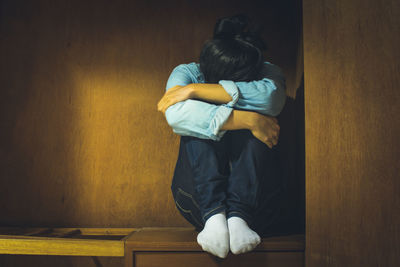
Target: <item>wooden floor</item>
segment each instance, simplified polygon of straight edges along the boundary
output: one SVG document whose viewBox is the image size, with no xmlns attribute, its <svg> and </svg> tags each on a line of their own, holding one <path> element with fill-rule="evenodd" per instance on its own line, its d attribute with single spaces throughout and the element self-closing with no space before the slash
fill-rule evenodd
<svg viewBox="0 0 400 267">
<path fill-rule="evenodd" d="M 125 267 L 150 267 L 154 266 L 177 267 L 202 267 L 225 266 L 234 267 L 238 266 L 255 267 L 262 266 L 285 267 L 304 267 L 304 235 L 295 235 L 265 238 L 252 252 L 240 255 L 229 254 L 226 259 L 220 259 L 203 251 L 196 241 L 197 233 L 191 228 L 64 228 L 0 228 L 0 254 L 29 255 L 52 255 L 124 257 Z"/>
</svg>

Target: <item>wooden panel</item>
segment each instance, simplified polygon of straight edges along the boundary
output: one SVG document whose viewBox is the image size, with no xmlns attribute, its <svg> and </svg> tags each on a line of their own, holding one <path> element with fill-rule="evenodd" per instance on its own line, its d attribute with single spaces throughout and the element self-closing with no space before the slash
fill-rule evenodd
<svg viewBox="0 0 400 267">
<path fill-rule="evenodd" d="M 399 177 L 400 169 L 400 89 L 400 2 L 396 0 L 355 0 L 319 1 L 303 0 L 306 128 L 306 197 L 307 203 L 306 266 L 311 267 L 340 266 L 400 266 L 400 181 Z"/>
<path fill-rule="evenodd" d="M 205 263 L 215 266 L 215 258 L 202 251 L 201 247 L 197 244 L 196 239 L 197 234 L 193 229 L 187 228 L 145 228 L 132 234 L 126 239 L 125 254 L 125 266 L 156 266 L 162 262 L 167 262 L 173 266 L 186 266 L 196 264 L 200 266 Z M 304 262 L 304 235 L 292 235 L 287 236 L 263 238 L 261 244 L 255 248 L 253 252 L 239 257 L 230 254 L 227 260 L 217 263 L 223 266 L 229 266 L 235 262 L 239 264 L 234 266 L 240 266 L 247 262 L 256 264 L 253 266 L 303 266 Z M 284 265 L 265 265 L 271 262 L 280 262 Z"/>
<path fill-rule="evenodd" d="M 176 209 L 169 189 L 177 154 L 178 137 L 173 135 L 161 113 L 156 111 L 156 103 L 163 93 L 167 78 L 173 67 L 181 63 L 196 61 L 203 42 L 210 37 L 216 18 L 241 12 L 246 12 L 262 22 L 270 49 L 267 57 L 282 67 L 287 74 L 289 84 L 293 84 L 296 63 L 297 27 L 295 17 L 294 0 L 280 1 L 186 1 L 182 0 L 164 1 L 126 1 L 90 0 L 31 1 L 17 0 L 2 0 L 1 4 L 0 29 L 1 40 L 0 47 L 0 124 L 0 225 L 69 227 L 84 226 L 99 227 L 188 226 Z M 293 92 L 293 86 L 289 86 L 289 92 Z"/>
<path fill-rule="evenodd" d="M 185 267 L 189 266 L 194 267 L 202 267 L 206 266 L 213 267 L 237 267 L 241 266 L 264 267 L 303 267 L 304 256 L 302 252 L 255 252 L 239 255 L 234 255 L 230 254 L 227 258 L 223 260 L 202 252 L 197 253 L 193 252 L 186 253 L 180 252 L 173 253 L 163 252 L 138 252 L 134 254 L 135 262 L 134 267 L 157 267 L 161 266 L 166 267 Z"/>
<path fill-rule="evenodd" d="M 89 236 L 127 236 L 137 230 L 139 229 L 135 228 L 49 228 L 51 235 L 60 235 L 69 233 L 74 232 L 78 230 L 80 235 Z M 0 227 L 0 235 L 27 235 L 30 233 L 42 232 L 45 228 L 38 228 L 16 227 Z"/>
<path fill-rule="evenodd" d="M 126 246 L 132 250 L 139 251 L 202 251 L 196 240 L 197 232 L 190 228 L 144 228 L 132 234 L 126 241 Z M 304 251 L 304 235 L 289 235 L 291 236 L 286 236 L 263 238 L 262 241 L 255 251 Z"/>
<path fill-rule="evenodd" d="M 58 238 L 31 237 L 11 236 L 0 236 L 0 254 L 12 254 L 16 255 L 20 254 L 25 255 L 57 255 L 80 256 L 115 256 L 124 257 L 124 241 L 96 240 L 84 240 L 80 239 Z"/>
<path fill-rule="evenodd" d="M 0 254 L 29 255 L 46 255 L 89 256 L 106 256 L 110 257 L 119 256 L 124 256 L 125 252 L 125 241 L 136 231 L 132 228 L 81 228 L 83 229 L 74 228 L 0 228 Z"/>
<path fill-rule="evenodd" d="M 0 225 L 12 226 L 59 227 L 75 227 L 83 225 L 91 227 L 189 226 L 176 211 L 169 189 L 177 151 L 178 138 L 172 134 L 163 117 L 156 110 L 156 103 L 162 95 L 167 77 L 174 66 L 197 59 L 202 44 L 210 35 L 216 18 L 242 12 L 252 15 L 264 26 L 269 48 L 267 58 L 282 67 L 288 78 L 288 95 L 295 95 L 295 73 L 298 30 L 298 0 L 274 1 L 250 0 L 196 1 L 174 0 L 170 1 L 122 0 L 109 1 L 105 0 L 66 0 L 52 1 L 0 0 L 0 7 L 0 144 Z M 38 266 L 89 266 L 87 258 L 53 257 L 0 255 L 1 266 Z M 110 259 L 111 266 L 118 266 L 119 260 Z"/>
<path fill-rule="evenodd" d="M 112 266 L 119 267 L 123 266 L 123 257 L 98 257 L 76 256 L 52 256 L 24 255 L 0 255 L 0 266 L 9 267 L 16 267 L 35 266 L 42 267 L 47 266 L 51 267 L 55 266 L 60 267 L 90 267 L 99 266 L 108 267 Z M 100 265 L 96 265 L 93 260 L 96 259 L 96 262 L 100 262 Z"/>
</svg>

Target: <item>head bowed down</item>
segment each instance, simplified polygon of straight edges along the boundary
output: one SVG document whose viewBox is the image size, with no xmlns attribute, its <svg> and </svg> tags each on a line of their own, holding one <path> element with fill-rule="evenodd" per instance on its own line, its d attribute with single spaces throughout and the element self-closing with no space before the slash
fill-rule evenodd
<svg viewBox="0 0 400 267">
<path fill-rule="evenodd" d="M 213 38 L 205 43 L 200 55 L 200 68 L 205 77 L 205 81 L 211 83 L 215 83 L 221 80 L 244 81 L 250 81 L 254 80 L 258 77 L 264 61 L 262 51 L 266 49 L 266 45 L 260 36 L 260 32 L 258 28 L 251 24 L 247 16 L 241 14 L 237 15 L 218 19 L 214 28 Z"/>
</svg>

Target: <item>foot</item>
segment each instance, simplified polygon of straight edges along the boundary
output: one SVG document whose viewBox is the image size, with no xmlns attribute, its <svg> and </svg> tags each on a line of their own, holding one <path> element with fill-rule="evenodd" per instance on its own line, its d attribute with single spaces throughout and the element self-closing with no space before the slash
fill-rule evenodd
<svg viewBox="0 0 400 267">
<path fill-rule="evenodd" d="M 262 241 L 259 235 L 248 227 L 248 224 L 242 219 L 238 217 L 232 217 L 227 220 L 229 232 L 230 244 L 230 249 L 233 254 L 239 254 L 251 251 Z"/>
<path fill-rule="evenodd" d="M 224 212 L 213 215 L 206 222 L 203 230 L 198 234 L 197 239 L 198 244 L 202 247 L 203 250 L 221 258 L 225 258 L 229 251 L 229 233 L 227 225 L 226 217 Z"/>
</svg>

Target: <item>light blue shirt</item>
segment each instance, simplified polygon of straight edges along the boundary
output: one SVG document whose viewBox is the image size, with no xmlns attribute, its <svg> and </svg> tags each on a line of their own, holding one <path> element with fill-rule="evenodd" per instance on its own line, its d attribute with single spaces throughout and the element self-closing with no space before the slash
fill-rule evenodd
<svg viewBox="0 0 400 267">
<path fill-rule="evenodd" d="M 165 113 L 167 121 L 175 133 L 184 136 L 192 136 L 205 139 L 220 140 L 226 131 L 219 130 L 229 117 L 233 109 L 255 111 L 264 115 L 277 116 L 283 108 L 286 98 L 285 78 L 279 67 L 266 61 L 262 70 L 262 75 L 263 79 L 249 82 L 236 82 L 225 80 L 218 81 L 220 83 L 233 100 L 226 104 L 219 105 L 207 103 L 202 101 L 189 99 L 175 104 L 169 107 Z M 200 70 L 199 64 L 195 63 L 178 65 L 172 72 L 169 78 L 166 86 L 166 90 L 178 85 L 183 86 L 193 83 L 205 83 L 204 77 Z"/>
</svg>

